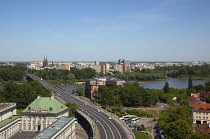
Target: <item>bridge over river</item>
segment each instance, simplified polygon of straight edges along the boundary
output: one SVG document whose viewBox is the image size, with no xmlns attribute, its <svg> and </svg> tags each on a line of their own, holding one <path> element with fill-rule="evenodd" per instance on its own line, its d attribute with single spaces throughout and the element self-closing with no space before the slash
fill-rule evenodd
<svg viewBox="0 0 210 139">
<path fill-rule="evenodd" d="M 56 95 L 55 96 L 56 98 L 65 102 L 71 102 L 77 104 L 79 108 L 78 108 L 77 112 L 83 116 L 90 123 L 93 133 L 92 135 L 94 139 L 135 139 L 135 137 L 129 127 L 120 120 L 114 115 L 110 113 L 105 110 L 98 107 L 92 104 L 86 99 L 81 99 L 81 97 L 77 96 L 76 96 L 65 90 L 59 87 L 48 82 L 33 74 L 27 73 L 27 76 L 32 80 L 37 80 L 44 88 L 52 90 L 52 93 Z"/>
</svg>

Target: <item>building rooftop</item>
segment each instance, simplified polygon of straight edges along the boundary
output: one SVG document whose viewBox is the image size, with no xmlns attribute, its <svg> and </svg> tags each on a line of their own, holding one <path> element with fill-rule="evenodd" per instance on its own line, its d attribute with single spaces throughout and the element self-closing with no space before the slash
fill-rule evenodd
<svg viewBox="0 0 210 139">
<path fill-rule="evenodd" d="M 12 116 L 6 119 L 1 122 L 0 123 L 0 128 L 14 120 L 17 120 L 15 119 L 20 118 L 20 116 Z"/>
<path fill-rule="evenodd" d="M 16 103 L 0 103 L 0 113 L 10 108 L 15 107 L 16 109 Z"/>
<path fill-rule="evenodd" d="M 49 97 L 42 97 L 38 96 L 37 99 L 34 100 L 27 108 L 22 111 L 22 113 L 29 112 L 33 113 L 37 112 L 46 113 L 59 113 L 69 108 L 67 107 L 53 96 Z"/>
<path fill-rule="evenodd" d="M 199 104 L 193 107 L 193 110 L 210 110 L 210 103 L 206 103 L 208 104 Z"/>
<path fill-rule="evenodd" d="M 6 103 L 0 103 L 0 108 L 6 107 L 7 106 L 11 104 Z"/>
<path fill-rule="evenodd" d="M 66 117 L 62 117 L 53 124 L 46 129 L 44 130 L 33 138 L 34 139 L 48 139 L 50 138 L 60 130 L 67 124 L 71 121 L 75 119 L 72 117 L 68 118 Z"/>
</svg>

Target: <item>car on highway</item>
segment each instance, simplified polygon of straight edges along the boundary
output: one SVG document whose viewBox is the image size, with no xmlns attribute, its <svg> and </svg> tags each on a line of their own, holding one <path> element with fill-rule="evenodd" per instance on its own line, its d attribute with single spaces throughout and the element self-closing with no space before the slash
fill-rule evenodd
<svg viewBox="0 0 210 139">
<path fill-rule="evenodd" d="M 113 118 L 109 117 L 108 120 L 109 118 L 109 120 Z"/>
<path fill-rule="evenodd" d="M 96 119 L 94 121 L 96 122 L 100 122 Z"/>
</svg>

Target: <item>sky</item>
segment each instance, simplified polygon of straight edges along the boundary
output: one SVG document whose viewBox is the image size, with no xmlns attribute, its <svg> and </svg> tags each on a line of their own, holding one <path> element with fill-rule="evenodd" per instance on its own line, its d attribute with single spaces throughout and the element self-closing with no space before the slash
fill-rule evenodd
<svg viewBox="0 0 210 139">
<path fill-rule="evenodd" d="M 0 61 L 42 61 L 46 55 L 49 61 L 116 61 L 119 59 L 129 59 L 133 61 L 210 61 L 210 0 L 0 0 Z"/>
</svg>

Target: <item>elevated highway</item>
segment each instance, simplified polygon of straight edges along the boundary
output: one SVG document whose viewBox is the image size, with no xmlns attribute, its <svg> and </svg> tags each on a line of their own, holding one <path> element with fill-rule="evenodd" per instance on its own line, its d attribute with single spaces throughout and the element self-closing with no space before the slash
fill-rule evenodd
<svg viewBox="0 0 210 139">
<path fill-rule="evenodd" d="M 58 99 L 60 98 L 64 100 L 66 102 L 71 102 L 77 104 L 79 108 L 78 111 L 80 113 L 87 119 L 92 127 L 93 131 L 93 138 L 98 139 L 135 139 L 135 137 L 131 130 L 121 121 L 113 115 L 108 112 L 107 111 L 96 106 L 91 104 L 90 102 L 78 96 L 76 96 L 65 90 L 59 87 L 48 82 L 33 74 L 27 73 L 27 76 L 31 78 L 33 80 L 37 80 L 44 88 L 49 89 L 55 94 Z"/>
</svg>

